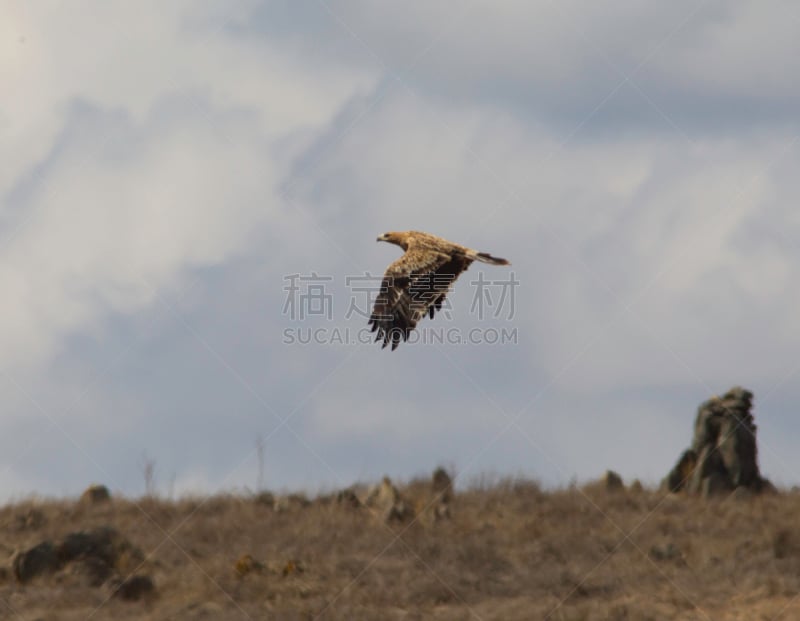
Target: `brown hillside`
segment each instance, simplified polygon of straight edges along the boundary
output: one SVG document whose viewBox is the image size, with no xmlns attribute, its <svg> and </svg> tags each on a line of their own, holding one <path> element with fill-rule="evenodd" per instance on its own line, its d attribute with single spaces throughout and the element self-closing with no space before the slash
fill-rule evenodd
<svg viewBox="0 0 800 621">
<path fill-rule="evenodd" d="M 0 508 L 1 541 L 7 560 L 0 576 L 0 618 L 25 619 L 459 619 L 553 619 L 557 620 L 626 619 L 800 619 L 800 493 L 755 496 L 738 492 L 712 500 L 602 484 L 544 493 L 532 482 L 507 481 L 455 494 L 440 479 L 438 485 L 453 498 L 444 506 L 434 501 L 428 482 L 393 488 L 388 481 L 368 495 L 351 490 L 315 500 L 231 496 L 179 501 L 104 499 L 100 502 L 26 501 Z M 13 556 L 46 542 L 38 558 Z M 34 560 L 52 564 L 38 570 Z M 20 567 L 29 572 L 20 580 Z M 102 538 L 92 545 L 90 535 Z"/>
</svg>

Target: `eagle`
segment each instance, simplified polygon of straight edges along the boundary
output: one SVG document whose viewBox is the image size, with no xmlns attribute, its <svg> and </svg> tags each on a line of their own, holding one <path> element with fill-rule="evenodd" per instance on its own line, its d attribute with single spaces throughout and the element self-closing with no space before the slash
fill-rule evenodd
<svg viewBox="0 0 800 621">
<path fill-rule="evenodd" d="M 474 261 L 495 265 L 510 265 L 509 261 L 453 243 L 445 239 L 428 233 L 416 231 L 386 232 L 376 239 L 400 246 L 405 252 L 401 257 L 389 265 L 385 273 L 368 323 L 376 334 L 375 342 L 382 340 L 384 349 L 391 341 L 391 350 L 396 349 L 401 340 L 406 341 L 418 322 L 427 314 L 432 318 L 441 307 L 455 280 Z"/>
</svg>

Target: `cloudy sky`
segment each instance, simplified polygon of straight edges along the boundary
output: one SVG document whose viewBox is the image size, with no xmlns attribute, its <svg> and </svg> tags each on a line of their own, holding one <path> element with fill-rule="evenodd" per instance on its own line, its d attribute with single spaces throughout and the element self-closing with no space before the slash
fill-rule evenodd
<svg viewBox="0 0 800 621">
<path fill-rule="evenodd" d="M 761 467 L 777 484 L 800 484 L 800 387 L 800 115 L 800 9 L 789 0 L 637 2 L 402 2 L 325 1 L 21 2 L 0 1 L 0 288 L 0 496 L 76 494 L 92 481 L 133 496 L 144 492 L 143 463 L 152 460 L 163 494 L 253 488 L 260 477 L 256 443 L 262 438 L 264 484 L 271 488 L 328 489 L 389 474 L 403 479 L 448 464 L 467 482 L 482 474 L 524 474 L 554 486 L 590 478 L 609 468 L 654 484 L 688 444 L 698 402 L 739 383 L 755 391 Z M 459 281 L 450 313 L 426 324 L 458 331 L 510 330 L 513 343 L 413 343 L 390 353 L 370 344 L 341 342 L 363 329 L 365 321 L 349 304 L 362 301 L 348 277 L 380 274 L 400 249 L 374 241 L 385 230 L 423 229 L 510 259 L 517 284 L 501 312 L 477 312 L 475 279 L 482 273 L 493 287 L 481 301 L 499 311 L 498 283 L 511 277 L 510 269 L 476 265 Z M 312 327 L 321 338 L 303 345 L 291 339 Z M 292 290 L 289 275 L 311 276 Z"/>
</svg>

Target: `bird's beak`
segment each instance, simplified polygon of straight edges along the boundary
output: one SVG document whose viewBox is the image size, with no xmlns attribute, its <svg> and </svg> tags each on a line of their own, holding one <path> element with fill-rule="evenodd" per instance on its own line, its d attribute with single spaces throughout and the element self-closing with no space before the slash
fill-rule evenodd
<svg viewBox="0 0 800 621">
<path fill-rule="evenodd" d="M 381 241 L 385 241 L 385 235 L 381 235 L 377 237 L 376 241 L 380 242 Z"/>
</svg>

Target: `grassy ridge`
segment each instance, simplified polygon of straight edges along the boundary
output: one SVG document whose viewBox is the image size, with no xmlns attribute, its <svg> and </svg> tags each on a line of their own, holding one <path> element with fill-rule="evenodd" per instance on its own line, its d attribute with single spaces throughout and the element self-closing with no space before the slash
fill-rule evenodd
<svg viewBox="0 0 800 621">
<path fill-rule="evenodd" d="M 514 479 L 457 493 L 451 503 L 449 518 L 434 519 L 424 510 L 433 497 L 428 482 L 414 482 L 399 489 L 419 516 L 413 521 L 387 522 L 377 511 L 329 497 L 281 504 L 281 511 L 262 497 L 221 496 L 179 501 L 113 499 L 109 502 L 25 501 L 0 508 L 2 547 L 9 559 L 0 577 L 0 617 L 27 619 L 232 619 L 638 619 L 800 619 L 800 494 L 791 492 L 754 497 L 736 495 L 718 500 L 704 500 L 638 488 L 609 491 L 601 484 L 544 492 L 533 482 Z M 65 569 L 19 585 L 10 568 L 12 553 L 77 530 L 111 525 L 142 551 L 143 562 L 136 570 L 154 578 L 157 596 L 133 603 L 110 597 L 110 589 L 89 586 L 81 574 Z"/>
</svg>

